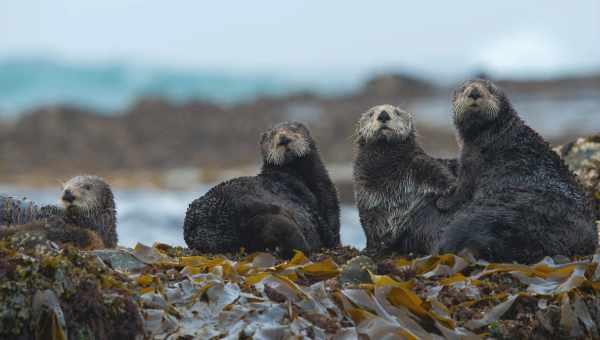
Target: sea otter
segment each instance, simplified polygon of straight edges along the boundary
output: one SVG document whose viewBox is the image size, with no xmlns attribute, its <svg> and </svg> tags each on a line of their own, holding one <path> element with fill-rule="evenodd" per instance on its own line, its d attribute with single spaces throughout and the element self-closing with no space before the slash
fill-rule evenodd
<svg viewBox="0 0 600 340">
<path fill-rule="evenodd" d="M 189 247 L 208 253 L 237 252 L 242 247 L 249 251 L 254 251 L 277 248 L 285 255 L 290 255 L 295 248 L 308 253 L 323 247 L 334 247 L 340 245 L 339 205 L 336 190 L 324 166 L 315 143 L 306 127 L 299 122 L 287 122 L 278 124 L 262 134 L 260 144 L 263 162 L 262 169 L 258 176 L 236 178 L 217 185 L 200 198 L 193 201 L 188 208 L 184 223 L 184 238 Z"/>
<path fill-rule="evenodd" d="M 97 176 L 83 175 L 74 177 L 65 183 L 59 199 L 61 206 L 49 205 L 40 207 L 29 200 L 20 200 L 4 196 L 0 198 L 0 225 L 20 225 L 33 224 L 29 227 L 46 225 L 38 222 L 45 219 L 52 226 L 57 228 L 49 230 L 56 240 L 74 238 L 81 239 L 88 233 L 81 233 L 82 236 L 66 235 L 60 236 L 60 229 L 69 230 L 74 230 L 73 227 L 79 227 L 88 229 L 98 234 L 106 247 L 115 247 L 117 243 L 116 220 L 116 212 L 112 190 L 106 182 Z M 91 244 L 97 245 L 96 240 L 90 240 Z"/>
<path fill-rule="evenodd" d="M 461 149 L 456 190 L 438 200 L 438 207 L 453 214 L 440 242 L 439 251 L 455 253 L 465 249 L 482 258 L 492 261 L 515 261 L 526 263 L 538 261 L 544 257 L 560 254 L 568 256 L 590 254 L 595 251 L 598 240 L 593 211 L 589 199 L 572 174 L 560 158 L 541 137 L 521 120 L 505 94 L 489 80 L 476 79 L 463 83 L 455 92 L 453 99 L 454 120 Z"/>
<path fill-rule="evenodd" d="M 399 253 L 429 254 L 438 238 L 442 216 L 434 205 L 439 195 L 448 191 L 455 181 L 452 169 L 457 160 L 446 160 L 436 159 L 427 155 L 417 141 L 412 114 L 398 107 L 390 105 L 379 105 L 370 109 L 361 116 L 356 131 L 356 141 L 357 151 L 354 163 L 354 175 L 355 195 L 361 223 L 367 238 L 367 250 L 379 253 L 393 251 Z"/>
</svg>

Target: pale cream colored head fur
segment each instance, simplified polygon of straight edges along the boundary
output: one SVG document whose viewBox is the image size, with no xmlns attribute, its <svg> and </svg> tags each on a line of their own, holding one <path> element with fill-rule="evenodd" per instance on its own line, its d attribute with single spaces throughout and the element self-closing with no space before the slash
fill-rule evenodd
<svg viewBox="0 0 600 340">
<path fill-rule="evenodd" d="M 74 207 L 86 211 L 103 208 L 106 192 L 108 188 L 108 184 L 103 180 L 100 177 L 88 175 L 80 175 L 72 178 L 64 184 L 61 196 L 59 200 L 61 205 L 66 208 Z"/>
<path fill-rule="evenodd" d="M 385 104 L 373 107 L 363 113 L 358 123 L 356 134 L 357 139 L 359 143 L 368 143 L 381 140 L 393 141 L 396 140 L 403 140 L 409 137 L 414 137 L 415 131 L 412 113 L 392 105 Z"/>
<path fill-rule="evenodd" d="M 308 130 L 303 124 L 296 122 L 284 122 L 276 125 L 272 128 L 262 134 L 260 145 L 264 161 L 269 164 L 276 165 L 282 165 L 294 159 L 300 158 L 311 152 L 311 138 Z"/>
<path fill-rule="evenodd" d="M 501 108 L 501 104 L 496 92 L 498 91 L 492 83 L 486 80 L 480 79 L 475 79 L 463 83 L 455 92 L 452 103 L 455 121 L 459 122 L 465 119 L 466 115 L 471 114 L 478 114 L 489 120 L 494 120 L 497 116 Z"/>
</svg>

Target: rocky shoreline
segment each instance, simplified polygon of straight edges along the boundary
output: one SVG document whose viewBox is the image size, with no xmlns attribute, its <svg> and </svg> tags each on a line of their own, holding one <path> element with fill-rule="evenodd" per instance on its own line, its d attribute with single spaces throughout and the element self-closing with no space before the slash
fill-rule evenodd
<svg viewBox="0 0 600 340">
<path fill-rule="evenodd" d="M 139 244 L 133 249 L 82 251 L 70 246 L 65 247 L 21 234 L 19 238 L 4 238 L 0 243 L 0 337 L 15 339 L 41 338 L 46 339 L 106 339 L 283 338 L 294 336 L 322 339 L 367 339 L 392 334 L 406 338 L 517 339 L 573 338 L 598 338 L 600 321 L 600 260 L 598 256 L 574 259 L 558 256 L 530 266 L 490 263 L 472 258 L 469 254 L 432 256 L 420 258 L 392 257 L 372 259 L 351 248 L 332 249 L 308 257 L 298 251 L 291 259 L 279 259 L 268 253 L 205 254 L 161 244 L 150 247 Z"/>
<path fill-rule="evenodd" d="M 569 167 L 576 175 L 580 182 L 589 193 L 594 203 L 598 218 L 600 220 L 600 134 L 579 138 L 573 141 L 560 146 L 554 149 L 564 160 Z"/>
<path fill-rule="evenodd" d="M 245 171 L 258 165 L 257 145 L 259 133 L 273 123 L 288 120 L 299 119 L 307 123 L 319 145 L 322 156 L 327 164 L 350 164 L 354 150 L 351 146 L 355 122 L 362 110 L 381 103 L 399 104 L 416 112 L 421 144 L 433 156 L 453 156 L 456 151 L 456 143 L 448 115 L 443 123 L 418 117 L 432 110 L 431 103 L 444 103 L 438 110 L 448 107 L 451 89 L 422 79 L 403 75 L 382 75 L 369 80 L 357 92 L 327 97 L 311 93 L 301 93 L 284 97 L 258 98 L 253 101 L 226 106 L 203 101 L 176 103 L 157 97 L 141 98 L 125 111 L 105 114 L 66 105 L 40 108 L 23 114 L 17 121 L 0 122 L 0 182 L 39 185 L 50 185 L 80 173 L 94 173 L 125 185 L 163 185 L 169 172 L 178 171 L 206 183 L 211 183 L 229 169 Z M 600 75 L 577 78 L 554 79 L 539 81 L 496 81 L 512 96 L 517 98 L 559 99 L 567 102 L 587 93 L 597 93 L 600 89 Z M 567 126 L 554 135 L 545 137 L 556 145 L 572 140 L 583 133 Z"/>
</svg>

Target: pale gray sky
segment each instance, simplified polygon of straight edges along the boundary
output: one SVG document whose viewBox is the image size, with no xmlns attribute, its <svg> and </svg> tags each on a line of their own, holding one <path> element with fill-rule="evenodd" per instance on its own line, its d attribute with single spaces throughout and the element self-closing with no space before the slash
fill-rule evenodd
<svg viewBox="0 0 600 340">
<path fill-rule="evenodd" d="M 525 74 L 550 75 L 558 72 L 583 71 L 600 68 L 600 0 L 569 1 L 427 1 L 411 2 L 389 1 L 245 1 L 222 1 L 72 0 L 34 1 L 20 0 L 0 3 L 0 56 L 44 55 L 81 61 L 120 61 L 181 67 L 253 70 L 275 70 L 300 74 L 308 74 L 326 71 L 358 73 L 387 68 L 413 69 L 431 74 L 454 75 L 481 67 L 492 71 L 517 76 Z"/>
</svg>

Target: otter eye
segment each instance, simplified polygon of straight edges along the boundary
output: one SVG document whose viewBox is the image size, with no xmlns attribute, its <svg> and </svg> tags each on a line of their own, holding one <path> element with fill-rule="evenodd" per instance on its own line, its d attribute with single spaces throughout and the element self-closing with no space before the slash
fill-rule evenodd
<svg viewBox="0 0 600 340">
<path fill-rule="evenodd" d="M 86 190 L 90 190 L 91 189 L 91 185 L 87 184 L 83 186 L 83 189 Z"/>
<path fill-rule="evenodd" d="M 398 116 L 402 115 L 401 114 L 399 110 L 394 110 L 394 113 Z"/>
</svg>

